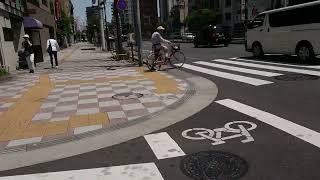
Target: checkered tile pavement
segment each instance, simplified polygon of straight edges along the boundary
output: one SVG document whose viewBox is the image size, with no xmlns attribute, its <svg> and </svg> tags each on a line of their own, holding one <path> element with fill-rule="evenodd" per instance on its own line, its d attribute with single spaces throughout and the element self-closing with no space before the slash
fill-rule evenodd
<svg viewBox="0 0 320 180">
<path fill-rule="evenodd" d="M 32 119 L 31 123 L 60 123 L 68 121 L 71 117 L 75 116 L 99 114 L 107 114 L 109 120 L 108 124 L 85 125 L 70 129 L 66 133 L 39 137 L 33 137 L 25 139 L 13 139 L 10 141 L 0 142 L 0 150 L 7 147 L 11 147 L 46 141 L 84 133 L 134 120 L 149 114 L 157 112 L 174 103 L 181 99 L 185 93 L 188 85 L 186 81 L 174 77 L 164 72 L 160 72 L 160 74 L 175 81 L 179 90 L 177 94 L 170 93 L 164 94 L 156 94 L 155 82 L 142 75 L 135 67 L 126 67 L 130 63 L 111 61 L 109 53 L 91 52 L 76 50 L 60 67 L 60 69 L 46 69 L 49 67 L 48 62 L 39 65 L 36 74 L 20 73 L 15 79 L 0 84 L 0 115 L 6 111 L 33 86 L 39 82 L 39 76 L 42 74 L 49 74 L 49 79 L 54 85 L 48 96 L 43 100 L 39 110 Z M 118 100 L 113 98 L 114 95 L 121 93 L 128 93 L 130 92 L 143 94 L 141 98 Z M 108 69 L 110 67 L 116 67 L 112 70 Z M 106 80 L 104 79 L 117 79 L 115 80 Z"/>
</svg>

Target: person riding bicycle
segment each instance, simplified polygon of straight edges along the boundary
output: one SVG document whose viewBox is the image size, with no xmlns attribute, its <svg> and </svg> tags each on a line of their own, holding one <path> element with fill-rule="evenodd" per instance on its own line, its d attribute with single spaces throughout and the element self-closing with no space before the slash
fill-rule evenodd
<svg viewBox="0 0 320 180">
<path fill-rule="evenodd" d="M 157 31 L 153 33 L 151 39 L 152 45 L 152 49 L 154 53 L 155 57 L 154 62 L 152 62 L 152 66 L 151 70 L 155 70 L 154 65 L 154 63 L 160 55 L 160 51 L 162 50 L 165 54 L 165 57 L 168 58 L 168 47 L 164 44 L 173 44 L 168 40 L 164 39 L 161 34 L 163 34 L 165 29 L 164 27 L 160 26 L 158 28 L 157 26 Z"/>
</svg>

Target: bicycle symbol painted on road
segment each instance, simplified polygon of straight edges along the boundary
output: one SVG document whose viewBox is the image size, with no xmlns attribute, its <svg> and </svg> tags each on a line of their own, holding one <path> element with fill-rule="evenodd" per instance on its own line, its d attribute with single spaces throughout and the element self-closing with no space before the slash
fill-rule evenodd
<svg viewBox="0 0 320 180">
<path fill-rule="evenodd" d="M 253 142 L 255 140 L 254 139 L 249 132 L 249 131 L 253 130 L 257 128 L 257 125 L 254 123 L 246 121 L 233 121 L 233 122 L 226 123 L 224 127 L 220 128 L 212 129 L 214 130 L 203 128 L 198 128 L 188 129 L 182 132 L 182 136 L 187 139 L 194 140 L 209 140 L 213 141 L 212 145 L 218 145 L 226 143 L 226 140 L 237 138 L 244 136 L 246 139 L 240 141 L 243 143 Z M 235 133 L 234 135 L 226 136 L 223 137 L 223 134 L 229 134 L 231 133 Z"/>
</svg>

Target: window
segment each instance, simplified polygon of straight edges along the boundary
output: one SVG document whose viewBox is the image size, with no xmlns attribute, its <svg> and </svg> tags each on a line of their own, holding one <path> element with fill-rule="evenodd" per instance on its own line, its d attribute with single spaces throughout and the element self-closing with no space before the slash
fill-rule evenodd
<svg viewBox="0 0 320 180">
<path fill-rule="evenodd" d="M 13 30 L 10 28 L 3 28 L 4 40 L 7 41 L 13 41 L 14 37 L 13 34 Z"/>
<path fill-rule="evenodd" d="M 265 15 L 266 14 L 260 14 L 262 15 L 258 15 L 251 23 L 248 27 L 250 29 L 251 29 L 263 26 L 264 25 Z"/>
<path fill-rule="evenodd" d="M 320 17 L 318 14 L 320 11 L 320 5 L 316 5 L 312 6 L 309 6 L 290 10 L 273 13 L 269 15 L 269 22 L 271 27 L 276 27 L 289 26 L 305 24 L 318 23 L 320 23 Z"/>
<path fill-rule="evenodd" d="M 39 0 L 27 0 L 27 2 L 31 3 L 37 6 L 41 5 L 39 4 Z"/>
<path fill-rule="evenodd" d="M 230 21 L 231 19 L 231 13 L 226 13 L 225 16 L 226 21 Z"/>
<path fill-rule="evenodd" d="M 228 7 L 232 6 L 231 5 L 231 0 L 226 0 L 225 2 L 225 6 Z"/>
</svg>

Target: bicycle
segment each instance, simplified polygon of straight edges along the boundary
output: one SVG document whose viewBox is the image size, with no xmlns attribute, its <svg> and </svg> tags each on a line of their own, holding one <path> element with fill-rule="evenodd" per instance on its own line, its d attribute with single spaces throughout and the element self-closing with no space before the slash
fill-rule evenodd
<svg viewBox="0 0 320 180">
<path fill-rule="evenodd" d="M 179 45 L 170 45 L 172 50 L 170 56 L 167 58 L 160 54 L 158 58 L 155 61 L 155 56 L 152 50 L 148 57 L 147 55 L 147 60 L 145 63 L 149 69 L 150 70 L 152 70 L 152 68 L 158 66 L 158 70 L 161 70 L 161 66 L 163 65 L 167 65 L 168 63 L 174 68 L 180 69 L 184 64 L 186 60 L 186 58 L 183 52 L 181 52 L 180 47 Z"/>
</svg>

